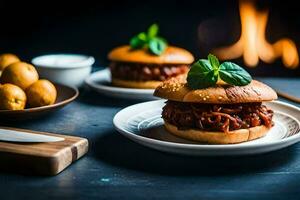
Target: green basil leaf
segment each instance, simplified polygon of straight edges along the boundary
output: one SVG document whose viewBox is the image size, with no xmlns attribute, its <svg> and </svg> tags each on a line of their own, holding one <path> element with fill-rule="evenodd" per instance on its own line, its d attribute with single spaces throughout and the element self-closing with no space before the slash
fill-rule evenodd
<svg viewBox="0 0 300 200">
<path fill-rule="evenodd" d="M 159 31 L 159 26 L 157 24 L 153 24 L 148 28 L 147 35 L 149 39 L 156 37 Z"/>
<path fill-rule="evenodd" d="M 149 52 L 159 56 L 160 55 L 164 52 L 168 45 L 166 40 L 165 39 L 158 36 L 159 28 L 157 24 L 153 24 L 148 28 L 147 32 L 144 32 L 140 33 L 132 38 L 131 37 L 130 44 L 131 48 L 134 49 L 141 49 L 143 48 L 148 49 Z"/>
<path fill-rule="evenodd" d="M 220 65 L 218 58 L 212 54 L 209 54 L 208 57 L 208 59 L 210 63 L 214 70 L 218 70 Z"/>
<path fill-rule="evenodd" d="M 142 32 L 143 33 L 140 33 L 132 38 L 130 41 L 130 45 L 132 49 L 137 49 L 142 48 L 146 45 L 147 41 L 147 37 L 146 33 Z"/>
<path fill-rule="evenodd" d="M 201 59 L 192 65 L 190 71 L 188 72 L 187 81 L 189 87 L 193 89 L 200 89 L 209 87 L 215 85 L 218 79 L 218 73 L 215 73 L 209 61 L 205 59 Z"/>
<path fill-rule="evenodd" d="M 150 39 L 149 42 L 148 46 L 151 53 L 155 54 L 156 55 L 161 55 L 165 50 L 167 46 L 167 45 L 164 40 L 155 37 L 155 38 Z"/>
<path fill-rule="evenodd" d="M 241 67 L 234 63 L 230 62 L 225 62 L 220 65 L 219 74 L 220 78 L 227 83 L 232 85 L 241 86 L 248 85 L 252 80 L 252 78 L 250 74 L 245 70 Z"/>
<path fill-rule="evenodd" d="M 147 42 L 147 38 L 148 40 L 146 33 L 144 32 L 142 32 L 138 34 L 137 37 L 141 40 L 145 42 Z"/>
<path fill-rule="evenodd" d="M 156 38 L 163 41 L 167 46 L 168 44 L 168 43 L 166 39 L 162 37 L 157 36 L 154 38 Z"/>
</svg>

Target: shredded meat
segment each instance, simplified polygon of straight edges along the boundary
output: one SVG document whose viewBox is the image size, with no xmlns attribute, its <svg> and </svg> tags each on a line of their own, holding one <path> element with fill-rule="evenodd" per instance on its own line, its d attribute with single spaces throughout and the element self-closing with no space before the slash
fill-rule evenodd
<svg viewBox="0 0 300 200">
<path fill-rule="evenodd" d="M 161 81 L 174 77 L 180 74 L 183 74 L 187 72 L 189 68 L 188 65 L 180 64 L 172 64 L 174 65 L 166 64 L 164 65 L 152 64 L 134 63 L 118 62 L 111 62 L 110 67 L 111 73 L 113 77 L 123 79 L 125 80 L 144 81 L 154 80 Z"/>
<path fill-rule="evenodd" d="M 210 104 L 188 103 L 179 102 L 171 101 L 167 101 L 166 105 L 163 108 L 162 116 L 167 122 L 176 126 L 180 129 L 186 129 L 191 128 L 212 131 L 217 131 L 228 132 L 234 130 L 253 127 L 257 126 L 264 125 L 268 127 L 272 127 L 273 125 L 272 119 L 273 115 L 273 111 L 260 103 L 231 104 L 218 104 L 214 105 Z"/>
</svg>

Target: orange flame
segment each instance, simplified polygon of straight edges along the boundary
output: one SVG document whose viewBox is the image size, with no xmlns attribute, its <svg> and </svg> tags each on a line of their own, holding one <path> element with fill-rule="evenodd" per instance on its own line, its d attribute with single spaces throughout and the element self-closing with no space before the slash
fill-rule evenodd
<svg viewBox="0 0 300 200">
<path fill-rule="evenodd" d="M 281 39 L 273 44 L 268 43 L 265 37 L 266 27 L 268 19 L 268 11 L 256 11 L 253 1 L 249 1 L 241 0 L 239 6 L 240 15 L 241 21 L 241 34 L 240 38 L 236 43 L 232 45 L 227 47 L 223 47 L 213 50 L 213 53 L 217 55 L 221 60 L 231 59 L 235 59 L 242 56 L 246 65 L 250 67 L 255 67 L 258 63 L 260 59 L 267 63 L 272 63 L 276 59 L 281 57 L 284 65 L 289 68 L 294 68 L 298 67 L 299 62 L 299 58 L 296 45 L 293 41 L 287 38 Z"/>
</svg>

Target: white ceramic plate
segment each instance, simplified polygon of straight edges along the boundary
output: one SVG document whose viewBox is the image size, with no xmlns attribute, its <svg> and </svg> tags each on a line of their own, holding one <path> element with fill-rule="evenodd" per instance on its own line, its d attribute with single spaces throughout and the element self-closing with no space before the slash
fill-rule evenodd
<svg viewBox="0 0 300 200">
<path fill-rule="evenodd" d="M 273 121 L 275 122 L 275 126 L 271 129 L 265 137 L 251 141 L 238 144 L 216 145 L 204 144 L 186 140 L 172 135 L 163 129 L 163 122 L 161 118 L 161 110 L 164 105 L 165 100 L 158 100 L 138 104 L 125 108 L 116 114 L 113 121 L 115 128 L 123 135 L 136 142 L 148 147 L 166 152 L 189 155 L 213 156 L 228 155 L 244 155 L 264 153 L 280 149 L 296 143 L 300 140 L 300 126 L 299 122 L 300 118 L 300 109 L 292 105 L 278 101 L 264 103 L 275 111 Z"/>
<path fill-rule="evenodd" d="M 143 89 L 125 88 L 112 86 L 111 83 L 110 71 L 107 69 L 105 69 L 94 73 L 88 77 L 85 81 L 85 82 L 89 87 L 98 92 L 104 95 L 119 98 L 121 98 L 139 100 L 148 100 L 159 99 L 155 97 L 153 95 L 154 90 L 152 89 Z"/>
</svg>

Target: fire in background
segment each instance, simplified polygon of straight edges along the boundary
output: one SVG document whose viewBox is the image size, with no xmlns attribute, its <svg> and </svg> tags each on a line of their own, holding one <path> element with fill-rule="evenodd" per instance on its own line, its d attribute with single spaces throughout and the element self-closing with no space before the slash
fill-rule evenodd
<svg viewBox="0 0 300 200">
<path fill-rule="evenodd" d="M 213 53 L 217 55 L 221 60 L 234 59 L 243 57 L 245 64 L 250 67 L 254 67 L 258 65 L 260 59 L 266 63 L 272 63 L 275 59 L 282 58 L 283 65 L 289 68 L 297 68 L 299 64 L 299 58 L 297 48 L 295 44 L 291 39 L 287 38 L 283 38 L 272 44 L 268 42 L 265 36 L 267 23 L 269 14 L 268 10 L 262 11 L 257 11 L 253 1 L 245 0 L 241 0 L 239 3 L 239 9 L 241 24 L 241 35 L 238 41 L 232 45 L 225 47 L 217 48 L 213 50 Z"/>
</svg>

